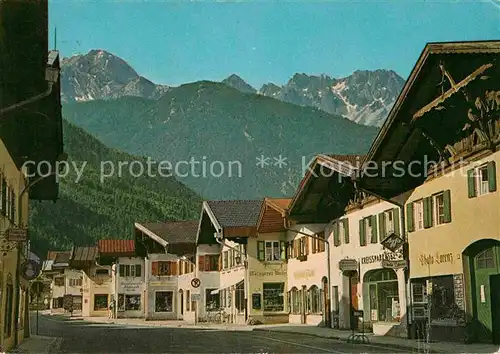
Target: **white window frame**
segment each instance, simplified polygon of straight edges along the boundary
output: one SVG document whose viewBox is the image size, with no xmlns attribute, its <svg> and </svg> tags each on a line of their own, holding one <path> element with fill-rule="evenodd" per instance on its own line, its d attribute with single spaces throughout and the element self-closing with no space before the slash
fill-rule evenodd
<svg viewBox="0 0 500 354">
<path fill-rule="evenodd" d="M 423 199 L 421 199 L 414 202 L 413 201 L 414 209 L 414 230 L 417 231 L 422 230 L 424 227 L 424 216 L 423 203 Z"/>
<path fill-rule="evenodd" d="M 385 225 L 386 235 L 381 235 L 382 238 L 392 233 L 396 232 L 395 228 L 394 211 L 395 210 L 391 209 L 384 212 L 385 216 L 384 221 L 385 219 Z"/>
<path fill-rule="evenodd" d="M 433 195 L 433 207 L 434 225 L 440 225 L 445 223 L 444 218 L 445 220 L 444 201 L 444 193 L 438 193 L 440 194 Z M 438 204 L 438 198 L 441 198 L 442 202 L 441 209 L 442 207 L 442 214 L 439 213 L 440 211 L 440 207 Z M 440 221 L 440 216 L 442 215 L 442 221 Z"/>
<path fill-rule="evenodd" d="M 270 262 L 281 261 L 280 241 L 277 241 L 274 240 L 270 241 L 265 241 L 264 247 L 265 251 L 265 260 L 266 262 Z M 271 244 L 271 249 L 269 252 L 268 249 L 268 244 Z"/>
<path fill-rule="evenodd" d="M 483 177 L 484 177 L 483 173 L 485 173 L 486 177 L 489 178 L 488 173 L 488 166 L 489 165 L 485 164 L 476 168 L 474 172 L 474 183 L 476 191 L 477 196 L 485 195 L 490 193 L 489 188 L 489 181 L 487 178 L 484 182 Z"/>
</svg>

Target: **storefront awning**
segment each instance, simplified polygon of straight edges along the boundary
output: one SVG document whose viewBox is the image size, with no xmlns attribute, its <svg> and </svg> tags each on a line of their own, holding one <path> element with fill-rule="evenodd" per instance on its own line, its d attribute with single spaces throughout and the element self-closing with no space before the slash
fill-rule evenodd
<svg viewBox="0 0 500 354">
<path fill-rule="evenodd" d="M 243 279 L 240 279 L 233 281 L 219 288 L 212 291 L 210 292 L 212 293 L 209 294 L 214 295 L 218 294 L 221 290 L 234 286 L 238 285 L 244 281 Z"/>
</svg>

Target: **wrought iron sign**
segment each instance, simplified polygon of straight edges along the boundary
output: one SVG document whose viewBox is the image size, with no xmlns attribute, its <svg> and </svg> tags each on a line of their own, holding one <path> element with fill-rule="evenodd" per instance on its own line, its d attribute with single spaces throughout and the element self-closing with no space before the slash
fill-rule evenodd
<svg viewBox="0 0 500 354">
<path fill-rule="evenodd" d="M 404 240 L 398 235 L 393 232 L 389 235 L 383 240 L 381 242 L 382 246 L 393 252 L 395 252 L 400 249 L 403 245 L 404 244 Z"/>
</svg>

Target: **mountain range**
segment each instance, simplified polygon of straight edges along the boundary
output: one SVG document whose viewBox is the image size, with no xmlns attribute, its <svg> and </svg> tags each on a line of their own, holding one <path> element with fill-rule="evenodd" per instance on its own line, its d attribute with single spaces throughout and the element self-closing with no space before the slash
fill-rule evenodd
<svg viewBox="0 0 500 354">
<path fill-rule="evenodd" d="M 372 126 L 381 126 L 389 112 L 404 84 L 404 79 L 392 70 L 357 70 L 352 75 L 342 78 L 333 78 L 327 75 L 309 75 L 302 73 L 297 73 L 292 76 L 285 85 L 279 86 L 273 83 L 267 83 L 259 89 L 255 89 L 236 74 L 231 75 L 221 82 L 247 94 L 259 94 L 297 105 L 317 108 L 331 114 L 342 116 L 357 123 Z M 88 53 L 63 59 L 62 70 L 62 98 L 64 102 L 78 102 L 102 99 L 107 100 L 127 96 L 134 96 L 153 99 L 158 99 L 172 88 L 165 85 L 159 85 L 141 76 L 124 60 L 104 50 L 92 50 Z"/>
</svg>

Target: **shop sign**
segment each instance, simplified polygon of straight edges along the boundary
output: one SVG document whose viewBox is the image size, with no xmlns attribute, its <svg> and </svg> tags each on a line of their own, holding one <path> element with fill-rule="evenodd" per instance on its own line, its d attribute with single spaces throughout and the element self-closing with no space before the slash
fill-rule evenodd
<svg viewBox="0 0 500 354">
<path fill-rule="evenodd" d="M 277 276 L 286 276 L 287 274 L 287 272 L 286 271 L 276 270 L 274 271 L 259 272 L 257 271 L 250 271 L 249 275 L 252 276 L 258 277 Z"/>
<path fill-rule="evenodd" d="M 356 260 L 352 259 L 344 259 L 339 262 L 339 269 L 342 271 L 357 271 L 358 269 L 358 263 Z"/>
<path fill-rule="evenodd" d="M 306 270 L 294 272 L 294 278 L 297 279 L 307 279 L 312 277 L 316 274 L 315 273 L 314 269 L 306 269 Z"/>
<path fill-rule="evenodd" d="M 397 251 L 397 250 L 403 246 L 404 242 L 404 240 L 398 235 L 393 232 L 383 240 L 381 242 L 382 246 L 383 246 L 393 252 Z"/>
<path fill-rule="evenodd" d="M 8 241 L 15 242 L 25 242 L 27 239 L 27 229 L 21 229 L 10 228 L 8 231 L 7 235 Z"/>
<path fill-rule="evenodd" d="M 361 258 L 361 263 L 364 264 L 369 264 L 383 261 L 384 260 L 388 260 L 393 261 L 402 259 L 402 254 L 398 253 L 389 252 L 385 252 L 380 254 L 364 257 Z"/>
<path fill-rule="evenodd" d="M 448 263 L 453 264 L 454 260 L 453 253 L 443 253 L 437 252 L 433 255 L 434 254 L 420 254 L 419 259 L 421 266 L 431 266 L 429 265 Z M 457 259 L 459 259 L 459 256 L 457 256 Z"/>
<path fill-rule="evenodd" d="M 137 283 L 124 283 L 126 284 L 122 284 L 122 287 L 125 292 L 131 292 L 136 291 L 140 289 L 141 284 Z"/>
<path fill-rule="evenodd" d="M 399 269 L 408 267 L 407 266 L 407 260 L 401 259 L 403 260 L 382 260 L 381 266 L 384 268 Z"/>
</svg>

